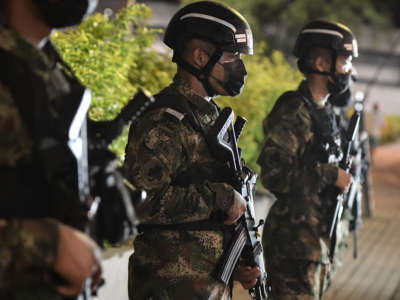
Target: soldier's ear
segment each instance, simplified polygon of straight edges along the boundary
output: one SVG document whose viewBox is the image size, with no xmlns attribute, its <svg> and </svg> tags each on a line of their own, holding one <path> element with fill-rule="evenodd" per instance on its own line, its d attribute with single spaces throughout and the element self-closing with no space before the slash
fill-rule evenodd
<svg viewBox="0 0 400 300">
<path fill-rule="evenodd" d="M 314 69 L 321 72 L 329 72 L 330 68 L 330 64 L 328 60 L 325 57 L 321 55 L 318 55 L 313 61 L 313 69 Z"/>
<path fill-rule="evenodd" d="M 196 47 L 193 52 L 193 62 L 194 62 L 196 67 L 200 69 L 202 69 L 207 63 L 209 59 L 209 57 L 205 51 L 201 48 L 200 47 Z"/>
</svg>

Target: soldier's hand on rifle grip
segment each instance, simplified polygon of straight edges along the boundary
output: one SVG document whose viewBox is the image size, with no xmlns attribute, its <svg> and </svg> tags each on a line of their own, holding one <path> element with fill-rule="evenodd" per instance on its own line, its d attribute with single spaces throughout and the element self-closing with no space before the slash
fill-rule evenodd
<svg viewBox="0 0 400 300">
<path fill-rule="evenodd" d="M 253 287 L 254 287 L 257 282 L 257 280 L 261 273 L 260 269 L 257 267 L 252 267 L 248 266 L 238 265 L 233 274 L 235 280 L 240 282 L 244 289 L 249 289 Z"/>
<path fill-rule="evenodd" d="M 59 224 L 59 236 L 57 257 L 53 269 L 60 276 L 63 281 L 63 284 L 57 287 L 58 292 L 64 296 L 70 297 L 79 295 L 83 291 L 86 280 L 90 278 L 92 282 L 91 286 L 94 290 L 100 282 L 102 270 L 100 261 L 101 259 L 101 251 L 94 241 L 84 234 L 83 233 L 63 224 Z"/>
<path fill-rule="evenodd" d="M 238 192 L 234 190 L 233 203 L 231 207 L 226 211 L 227 217 L 224 223 L 228 225 L 232 224 L 238 220 L 243 214 L 246 210 L 246 206 L 247 204 L 245 199 Z"/>
<path fill-rule="evenodd" d="M 350 186 L 353 181 L 353 178 L 351 174 L 340 168 L 339 168 L 338 172 L 338 176 L 335 184 L 337 187 L 343 191 L 344 191 L 348 190 Z"/>
</svg>

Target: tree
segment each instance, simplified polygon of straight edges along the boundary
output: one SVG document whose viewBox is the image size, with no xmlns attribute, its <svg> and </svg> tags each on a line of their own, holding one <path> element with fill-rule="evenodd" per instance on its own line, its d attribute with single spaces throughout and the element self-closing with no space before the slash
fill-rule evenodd
<svg viewBox="0 0 400 300">
<path fill-rule="evenodd" d="M 365 24 L 383 27 L 388 27 L 392 25 L 390 14 L 396 6 L 398 13 L 400 5 L 398 0 L 390 0 L 386 1 L 374 0 L 273 0 L 249 0 L 245 1 L 239 0 L 216 0 L 216 1 L 230 6 L 238 10 L 247 19 L 251 26 L 255 37 L 255 41 L 265 41 L 269 44 L 269 49 L 279 49 L 287 53 L 291 52 L 296 37 L 301 27 L 312 20 L 319 19 L 340 22 L 345 24 L 356 31 L 361 24 Z M 198 0 L 182 0 L 183 4 L 195 2 Z M 397 13 L 394 17 L 400 22 Z"/>
</svg>

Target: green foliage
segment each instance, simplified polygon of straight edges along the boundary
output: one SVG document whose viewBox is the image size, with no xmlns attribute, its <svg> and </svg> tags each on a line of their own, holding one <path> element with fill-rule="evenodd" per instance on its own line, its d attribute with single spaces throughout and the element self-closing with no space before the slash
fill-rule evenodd
<svg viewBox="0 0 400 300">
<path fill-rule="evenodd" d="M 400 117 L 395 115 L 387 115 L 385 118 L 385 125 L 383 129 L 382 130 L 381 142 L 382 144 L 387 143 L 394 142 L 400 138 Z"/>
<path fill-rule="evenodd" d="M 375 8 L 372 0 L 366 0 L 362 1 L 354 0 L 327 0 L 323 1 L 317 0 L 308 0 L 294 1 L 280 0 L 268 1 L 254 0 L 254 8 L 253 12 L 258 20 L 267 20 L 267 24 L 284 24 L 291 29 L 298 29 L 310 20 L 319 19 L 325 19 L 333 21 L 341 22 L 347 25 L 369 24 L 380 25 L 385 25 L 389 24 L 385 14 L 377 12 Z"/>
<path fill-rule="evenodd" d="M 93 99 L 90 111 L 90 117 L 95 120 L 103 120 L 112 119 L 133 96 L 139 87 L 144 88 L 154 93 L 171 81 L 174 69 L 166 57 L 156 51 L 152 48 L 160 30 L 150 29 L 145 22 L 151 15 L 151 11 L 146 5 L 134 5 L 121 9 L 111 20 L 108 16 L 101 14 L 96 14 L 86 19 L 80 26 L 64 31 L 57 31 L 52 35 L 52 39 L 60 51 L 64 60 L 69 64 L 83 84 L 90 88 L 93 93 Z M 113 143 L 112 148 L 122 158 L 127 140 L 126 134 Z"/>
<path fill-rule="evenodd" d="M 256 161 L 261 149 L 264 137 L 262 125 L 263 120 L 271 110 L 275 102 L 282 93 L 288 90 L 295 89 L 299 83 L 301 79 L 300 73 L 295 71 L 287 62 L 281 52 L 273 51 L 269 58 L 263 54 L 266 48 L 265 44 L 260 44 L 255 47 L 256 53 L 252 56 L 245 56 L 244 59 L 248 75 L 246 79 L 246 83 L 242 94 L 235 98 L 225 97 L 217 98 L 217 102 L 222 106 L 231 106 L 237 115 L 245 117 L 248 121 L 239 143 L 243 150 L 243 156 L 252 169 L 259 170 Z"/>
</svg>

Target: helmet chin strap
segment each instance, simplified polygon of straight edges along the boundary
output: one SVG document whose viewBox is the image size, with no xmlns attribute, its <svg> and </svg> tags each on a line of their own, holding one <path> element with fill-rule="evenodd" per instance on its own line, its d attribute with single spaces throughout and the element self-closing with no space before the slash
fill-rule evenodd
<svg viewBox="0 0 400 300">
<path fill-rule="evenodd" d="M 223 54 L 223 49 L 217 48 L 213 53 L 207 63 L 202 69 L 198 69 L 188 63 L 183 59 L 175 52 L 173 56 L 172 61 L 177 63 L 180 66 L 186 71 L 195 76 L 202 84 L 204 88 L 208 95 L 208 96 L 213 97 L 218 95 L 218 93 L 211 85 L 208 79 L 212 70 Z"/>
</svg>

